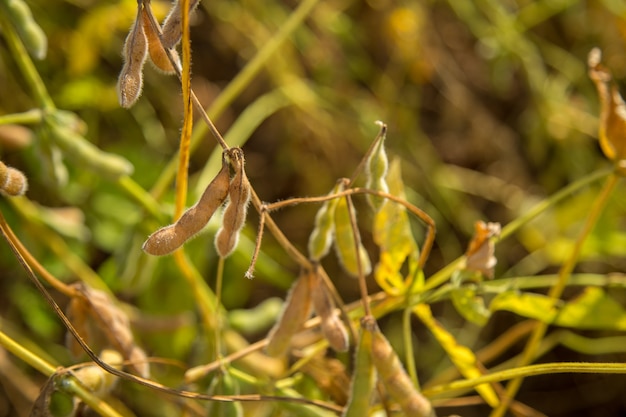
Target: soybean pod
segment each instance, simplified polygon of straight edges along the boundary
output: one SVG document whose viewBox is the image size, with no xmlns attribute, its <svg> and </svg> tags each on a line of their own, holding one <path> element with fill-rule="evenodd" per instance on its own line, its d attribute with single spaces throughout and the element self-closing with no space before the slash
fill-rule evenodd
<svg viewBox="0 0 626 417">
<path fill-rule="evenodd" d="M 0 191 L 9 196 L 19 196 L 24 195 L 28 187 L 28 181 L 23 173 L 15 168 L 9 167 L 0 160 Z"/>
<path fill-rule="evenodd" d="M 309 238 L 308 245 L 308 250 L 310 259 L 317 262 L 327 255 L 333 242 L 335 232 L 334 217 L 338 199 L 332 199 L 324 202 L 316 214 L 314 228 Z M 331 191 L 330 196 L 344 190 L 344 185 L 343 181 L 339 181 Z"/>
<path fill-rule="evenodd" d="M 431 404 L 421 393 L 417 391 L 395 352 L 384 335 L 380 330 L 374 318 L 372 317 L 365 317 L 362 322 L 364 330 L 370 332 L 372 336 L 372 361 L 380 377 L 380 379 L 389 394 L 398 404 L 407 417 L 436 417 Z"/>
<path fill-rule="evenodd" d="M 216 235 L 215 242 L 216 249 L 219 255 L 224 258 L 230 255 L 237 245 L 240 231 L 244 225 L 251 194 L 250 185 L 246 176 L 244 166 L 244 156 L 243 151 L 239 148 L 232 148 L 227 151 L 234 167 L 235 173 L 230 183 L 228 194 L 228 201 L 223 213 L 222 224 Z"/>
<path fill-rule="evenodd" d="M 74 130 L 70 125 L 76 121 L 77 116 L 72 113 L 59 110 L 45 118 L 45 126 L 49 131 L 51 140 L 63 151 L 64 155 L 73 160 L 78 166 L 87 168 L 102 176 L 115 180 L 122 176 L 129 175 L 133 173 L 133 165 L 123 157 L 103 151 L 88 141 Z"/>
<path fill-rule="evenodd" d="M 334 218 L 335 238 L 334 242 L 337 255 L 340 262 L 345 271 L 354 277 L 358 277 L 359 273 L 358 262 L 361 266 L 361 270 L 364 275 L 370 274 L 371 270 L 371 263 L 368 254 L 359 237 L 359 245 L 356 247 L 354 235 L 358 230 L 353 230 L 351 219 L 356 217 L 356 213 L 348 206 L 347 197 L 340 198 L 335 208 Z"/>
<path fill-rule="evenodd" d="M 175 223 L 162 228 L 151 234 L 143 244 L 142 249 L 147 253 L 158 256 L 166 255 L 177 249 L 194 236 L 206 225 L 219 206 L 223 203 L 227 196 L 229 188 L 229 182 L 230 176 L 228 163 L 223 155 L 222 160 L 222 167 L 216 176 L 207 187 L 197 203 L 185 211 L 181 217 Z"/>
<path fill-rule="evenodd" d="M 21 0 L 0 0 L 0 5 L 3 11 L 11 22 L 27 50 L 31 56 L 39 60 L 43 60 L 46 56 L 48 43 L 47 38 L 44 32 L 34 19 L 31 10 L 25 1 Z"/>
<path fill-rule="evenodd" d="M 287 296 L 280 318 L 270 331 L 268 337 L 268 344 L 266 348 L 266 353 L 270 356 L 276 357 L 284 355 L 288 349 L 290 345 L 292 337 L 302 326 L 311 313 L 311 294 L 313 282 L 313 276 L 311 270 L 303 270 L 298 278 L 292 286 Z"/>
<path fill-rule="evenodd" d="M 372 343 L 372 333 L 364 330 L 362 325 L 359 333 L 357 346 L 355 354 L 354 369 L 352 377 L 348 402 L 342 414 L 342 417 L 360 417 L 369 415 L 368 411 L 370 407 L 372 393 L 374 392 L 376 380 L 376 374 L 371 355 Z"/>
<path fill-rule="evenodd" d="M 120 73 L 118 80 L 117 89 L 120 105 L 125 108 L 130 108 L 137 100 L 141 94 L 143 85 L 143 67 L 147 56 L 148 48 L 148 39 L 142 21 L 143 5 L 138 2 L 138 9 L 136 18 L 132 27 L 125 41 L 123 51 L 124 65 Z"/>
</svg>

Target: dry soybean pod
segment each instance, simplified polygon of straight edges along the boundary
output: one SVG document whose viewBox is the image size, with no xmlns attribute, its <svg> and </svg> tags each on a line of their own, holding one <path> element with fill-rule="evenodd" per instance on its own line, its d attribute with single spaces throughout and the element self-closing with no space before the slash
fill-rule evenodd
<svg viewBox="0 0 626 417">
<path fill-rule="evenodd" d="M 14 168 L 6 166 L 1 160 L 0 163 L 0 190 L 5 194 L 11 196 L 19 196 L 24 195 L 28 187 L 28 182 L 24 174 L 20 171 Z"/>
<path fill-rule="evenodd" d="M 370 406 L 372 394 L 375 388 L 376 378 L 376 374 L 371 355 L 372 343 L 372 333 L 363 329 L 363 325 L 361 325 L 355 354 L 354 369 L 352 378 L 348 402 L 342 414 L 342 417 L 356 417 L 367 416 Z M 362 321 L 367 319 L 363 317 Z"/>
<path fill-rule="evenodd" d="M 314 228 L 309 238 L 308 245 L 309 258 L 314 261 L 318 261 L 327 255 L 333 242 L 335 230 L 334 221 L 335 209 L 337 205 L 338 199 L 333 199 L 324 202 L 316 214 Z M 339 181 L 331 191 L 331 195 L 343 191 L 344 187 L 344 181 Z"/>
<path fill-rule="evenodd" d="M 330 346 L 336 351 L 343 352 L 349 348 L 349 339 L 347 331 L 343 323 L 338 317 L 335 312 L 335 304 L 324 281 L 318 273 L 314 271 L 313 287 L 311 296 L 314 310 L 321 320 L 321 329 Z"/>
<path fill-rule="evenodd" d="M 227 151 L 234 167 L 235 173 L 230 183 L 228 194 L 229 198 L 223 213 L 222 224 L 216 235 L 215 244 L 218 254 L 224 258 L 230 255 L 238 243 L 239 233 L 245 222 L 247 210 L 251 195 L 250 186 L 244 168 L 244 156 L 243 151 L 239 148 L 232 148 Z"/>
<path fill-rule="evenodd" d="M 182 25 L 181 5 L 180 1 L 176 0 L 171 9 L 168 15 L 165 19 L 162 26 L 162 42 L 164 47 L 170 49 L 177 45 L 180 41 L 182 36 L 182 30 L 181 23 Z M 190 0 L 189 5 L 189 14 L 197 7 L 199 0 Z"/>
<path fill-rule="evenodd" d="M 188 240 L 199 232 L 208 222 L 219 206 L 223 203 L 227 196 L 230 183 L 229 165 L 224 156 L 222 157 L 222 167 L 220 171 L 207 187 L 202 195 L 196 204 L 185 211 L 178 221 L 171 225 L 162 228 L 156 231 L 147 238 L 142 247 L 145 252 L 149 254 L 159 256 L 166 255 L 177 249 Z"/>
<path fill-rule="evenodd" d="M 143 66 L 147 57 L 148 47 L 148 40 L 142 22 L 143 5 L 138 2 L 138 10 L 136 19 L 125 41 L 123 51 L 124 65 L 118 79 L 117 89 L 120 105 L 125 108 L 130 108 L 137 100 L 141 94 L 143 83 Z"/>
<path fill-rule="evenodd" d="M 22 0 L 0 0 L 0 4 L 3 10 L 19 35 L 21 40 L 31 56 L 39 60 L 43 60 L 46 56 L 48 43 L 47 38 L 44 32 L 34 19 L 29 6 Z"/>
<path fill-rule="evenodd" d="M 303 270 L 298 278 L 292 286 L 286 298 L 283 310 L 279 319 L 270 331 L 268 337 L 268 344 L 266 347 L 266 352 L 269 356 L 276 357 L 284 355 L 289 347 L 292 337 L 302 326 L 311 313 L 311 293 L 314 277 L 311 270 Z"/>
<path fill-rule="evenodd" d="M 358 262 L 360 262 L 363 274 L 367 275 L 371 273 L 371 264 L 368 253 L 359 240 L 359 246 L 355 248 L 355 242 L 351 219 L 352 216 L 356 216 L 355 212 L 350 210 L 347 200 L 347 197 L 339 199 L 335 208 L 334 218 L 335 238 L 334 242 L 337 255 L 339 260 L 345 271 L 354 277 L 358 277 L 359 273 Z"/>
<path fill-rule="evenodd" d="M 362 320 L 363 330 L 372 333 L 372 360 L 382 382 L 390 396 L 398 403 L 400 407 L 407 417 L 434 417 L 435 413 L 429 401 L 419 392 L 415 388 L 410 378 L 406 372 L 397 355 L 382 332 L 380 331 L 374 318 L 370 316 L 368 316 Z"/>
<path fill-rule="evenodd" d="M 142 23 L 148 44 L 148 53 L 151 61 L 157 69 L 166 74 L 173 74 L 175 70 L 161 41 L 161 30 L 159 26 L 153 26 L 152 21 L 156 21 L 153 16 L 149 4 L 145 4 L 141 13 L 142 17 Z M 178 54 L 176 50 L 170 48 L 170 52 L 177 62 L 178 59 Z"/>
</svg>

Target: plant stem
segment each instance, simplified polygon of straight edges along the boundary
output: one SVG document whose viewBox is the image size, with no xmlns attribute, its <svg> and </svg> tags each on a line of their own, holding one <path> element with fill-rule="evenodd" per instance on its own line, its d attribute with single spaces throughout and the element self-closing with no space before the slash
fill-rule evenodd
<svg viewBox="0 0 626 417">
<path fill-rule="evenodd" d="M 55 110 L 55 105 L 48 93 L 45 84 L 41 78 L 35 66 L 18 35 L 15 31 L 12 25 L 2 13 L 0 13 L 0 24 L 3 28 L 3 32 L 13 56 L 22 73 L 26 82 L 37 100 L 40 107 L 45 111 L 51 111 Z"/>
<path fill-rule="evenodd" d="M 569 257 L 559 270 L 558 279 L 556 283 L 550 290 L 548 295 L 554 302 L 553 309 L 555 309 L 556 302 L 560 297 L 579 258 L 584 243 L 596 224 L 599 217 L 605 207 L 612 192 L 619 179 L 618 175 L 615 173 L 608 177 L 598 197 L 592 206 L 586 221 L 582 230 Z M 521 361 L 520 366 L 528 365 L 533 359 L 541 341 L 550 325 L 540 321 L 533 331 L 526 345 Z M 517 393 L 523 381 L 523 377 L 518 377 L 510 382 L 507 386 L 506 393 L 500 405 L 491 413 L 491 417 L 500 417 L 504 415 L 511 401 Z"/>
<path fill-rule="evenodd" d="M 23 112 L 4 115 L 0 115 L 0 125 L 15 124 L 31 125 L 35 125 L 41 123 L 43 119 L 43 115 L 41 109 L 33 109 Z"/>
<path fill-rule="evenodd" d="M 536 205 L 523 215 L 512 221 L 503 228 L 500 236 L 500 240 L 507 238 L 536 217 L 548 209 L 571 195 L 580 189 L 600 179 L 605 177 L 613 172 L 613 168 L 609 169 L 603 169 L 592 173 L 574 182 Z M 437 287 L 447 281 L 452 273 L 459 268 L 460 264 L 464 261 L 465 257 L 461 256 L 450 263 L 429 278 L 426 282 L 424 287 L 424 291 Z"/>
<path fill-rule="evenodd" d="M 412 339 L 411 323 L 412 311 L 411 307 L 406 307 L 403 312 L 403 339 L 406 358 L 405 357 L 407 370 L 415 388 L 419 391 L 421 390 L 417 374 Z"/>
<path fill-rule="evenodd" d="M 215 120 L 219 118 L 227 108 L 245 89 L 254 78 L 270 60 L 272 56 L 311 12 L 315 6 L 320 0 L 303 0 L 282 25 L 278 31 L 232 80 L 209 107 L 207 112 L 209 119 Z M 163 170 L 161 175 L 152 190 L 152 194 L 157 197 L 165 191 L 175 175 L 178 157 L 175 155 L 170 162 Z M 192 134 L 190 145 L 190 152 L 194 151 L 199 145 L 201 140 L 207 132 L 208 125 L 198 124 Z"/>
<path fill-rule="evenodd" d="M 448 393 L 454 391 L 470 389 L 482 384 L 497 382 L 507 380 L 514 378 L 521 378 L 539 375 L 563 373 L 593 373 L 616 374 L 626 374 L 626 364 L 622 363 L 604 363 L 564 362 L 552 363 L 538 364 L 508 369 L 501 371 L 492 373 L 468 380 L 461 380 L 426 389 L 422 393 L 429 397 L 444 393 Z"/>
</svg>

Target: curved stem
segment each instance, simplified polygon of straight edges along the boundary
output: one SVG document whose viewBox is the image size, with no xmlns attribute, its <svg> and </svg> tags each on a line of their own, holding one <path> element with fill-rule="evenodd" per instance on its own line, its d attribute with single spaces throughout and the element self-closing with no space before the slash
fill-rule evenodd
<svg viewBox="0 0 626 417">
<path fill-rule="evenodd" d="M 548 296 L 554 301 L 553 310 L 556 302 L 560 297 L 578 260 L 584 243 L 596 224 L 599 217 L 605 207 L 612 192 L 619 179 L 618 175 L 615 173 L 608 177 L 598 197 L 594 202 L 581 232 L 569 257 L 561 267 L 559 271 L 557 283 L 549 290 Z M 533 331 L 525 347 L 521 361 L 520 366 L 528 365 L 533 359 L 542 339 L 546 335 L 549 324 L 540 321 Z M 491 413 L 491 417 L 500 417 L 504 415 L 512 400 L 518 392 L 524 377 L 522 376 L 514 379 L 507 385 L 506 393 L 500 405 Z"/>
</svg>

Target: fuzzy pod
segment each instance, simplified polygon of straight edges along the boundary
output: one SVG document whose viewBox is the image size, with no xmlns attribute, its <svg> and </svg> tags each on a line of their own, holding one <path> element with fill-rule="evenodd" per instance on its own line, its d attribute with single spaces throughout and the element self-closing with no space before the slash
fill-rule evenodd
<svg viewBox="0 0 626 417">
<path fill-rule="evenodd" d="M 366 182 L 365 187 L 370 189 L 387 193 L 389 190 L 386 180 L 389 164 L 385 148 L 385 144 L 386 134 L 385 136 L 386 127 L 383 127 L 382 136 L 369 156 L 366 162 L 365 168 Z M 368 194 L 366 197 L 370 205 L 375 211 L 379 211 L 385 201 L 383 198 L 371 195 Z"/>
<path fill-rule="evenodd" d="M 143 85 L 143 68 L 148 52 L 148 39 L 142 21 L 143 6 L 140 4 L 135 21 L 125 41 L 123 50 L 124 64 L 119 76 L 117 86 L 118 97 L 120 105 L 125 108 L 130 108 L 137 100 L 141 94 Z"/>
<path fill-rule="evenodd" d="M 1 0 L 0 6 L 6 14 L 8 18 L 15 28 L 26 49 L 31 56 L 39 60 L 43 60 L 47 54 L 48 40 L 44 32 L 34 19 L 31 10 L 25 1 L 21 0 Z"/>
<path fill-rule="evenodd" d="M 356 213 L 348 207 L 347 198 L 340 198 L 335 208 L 334 219 L 335 237 L 334 242 L 336 253 L 341 265 L 347 273 L 354 277 L 358 277 L 359 273 L 359 262 L 361 266 L 361 270 L 364 275 L 369 275 L 371 272 L 371 262 L 368 254 L 361 242 L 357 248 L 355 244 L 354 233 L 351 221 L 351 217 L 356 217 Z M 359 233 L 357 228 L 356 233 Z"/>
<path fill-rule="evenodd" d="M 398 404 L 407 417 L 435 417 L 435 413 L 430 402 L 421 393 L 417 391 L 395 352 L 384 335 L 379 329 L 374 319 L 370 318 L 365 323 L 361 322 L 364 329 L 372 334 L 372 344 L 371 351 L 373 364 L 377 371 L 381 381 L 389 394 Z"/>
<path fill-rule="evenodd" d="M 335 304 L 329 291 L 326 285 L 319 274 L 314 272 L 313 287 L 311 296 L 314 310 L 321 320 L 321 330 L 324 336 L 335 351 L 343 352 L 349 349 L 349 339 L 347 330 L 343 322 L 340 320 L 335 311 Z"/>
<path fill-rule="evenodd" d="M 99 398 L 102 398 L 110 392 L 116 384 L 118 377 L 106 371 L 98 365 L 93 364 L 82 367 L 72 373 L 79 381 Z M 121 370 L 124 359 L 120 353 L 111 349 L 104 349 L 100 355 L 101 360 L 118 370 Z"/>
<path fill-rule="evenodd" d="M 346 352 L 349 348 L 349 336 L 345 325 L 336 314 L 332 314 L 331 316 L 321 322 L 321 329 L 324 336 L 327 340 L 330 346 L 337 352 Z"/>
<path fill-rule="evenodd" d="M 319 261 L 328 254 L 333 241 L 335 231 L 334 226 L 334 222 L 335 208 L 339 199 L 333 199 L 324 202 L 316 214 L 314 228 L 309 238 L 308 245 L 309 258 L 314 261 Z M 344 186 L 343 182 L 338 182 L 331 192 L 330 195 L 343 191 Z"/>
<path fill-rule="evenodd" d="M 217 209 L 222 205 L 228 194 L 230 183 L 230 176 L 228 163 L 223 157 L 222 162 L 222 167 L 214 179 L 209 184 L 196 204 L 185 211 L 181 217 L 173 224 L 164 227 L 151 234 L 143 244 L 142 249 L 150 255 L 161 256 L 170 254 L 203 229 Z"/>
<path fill-rule="evenodd" d="M 50 134 L 50 140 L 59 147 L 69 159 L 71 159 L 79 166 L 93 171 L 112 180 L 116 180 L 121 177 L 132 174 L 134 169 L 132 164 L 126 159 L 116 154 L 108 153 L 103 151 L 80 135 L 71 126 L 72 121 L 78 118 L 72 113 L 58 110 L 45 118 L 45 125 Z"/>
<path fill-rule="evenodd" d="M 235 173 L 230 183 L 228 194 L 229 199 L 223 213 L 222 224 L 216 235 L 215 242 L 216 249 L 220 257 L 224 258 L 229 256 L 233 251 L 237 245 L 240 232 L 245 223 L 247 214 L 247 210 L 251 195 L 250 185 L 247 178 L 244 167 L 244 158 L 243 151 L 239 148 L 234 148 L 229 151 L 234 167 Z"/>
<path fill-rule="evenodd" d="M 1 160 L 0 163 L 0 190 L 7 195 L 12 196 L 20 196 L 25 194 L 28 188 L 28 182 L 26 176 L 20 171 L 14 168 L 6 166 Z"/>
<path fill-rule="evenodd" d="M 141 14 L 142 18 L 142 23 L 148 44 L 148 54 L 153 65 L 160 71 L 166 74 L 175 74 L 175 69 L 170 60 L 168 54 L 161 41 L 161 28 L 158 26 L 154 27 L 151 21 L 156 21 L 152 15 L 152 11 L 147 4 L 142 10 Z M 174 49 L 168 49 L 175 61 L 178 61 L 178 52 Z"/>
<path fill-rule="evenodd" d="M 354 371 L 352 377 L 350 388 L 350 392 L 347 404 L 342 414 L 342 417 L 359 417 L 369 415 L 369 410 L 371 402 L 371 398 L 375 388 L 376 378 L 376 374 L 371 355 L 372 343 L 372 333 L 361 328 L 359 333 L 354 362 Z"/>
<path fill-rule="evenodd" d="M 170 49 L 174 48 L 180 41 L 182 37 L 182 22 L 181 5 L 179 0 L 176 0 L 173 5 L 163 23 L 162 28 L 162 42 L 164 47 Z M 199 3 L 199 0 L 190 0 L 189 5 L 189 13 L 193 12 Z"/>
<path fill-rule="evenodd" d="M 266 352 L 269 356 L 276 357 L 284 355 L 287 351 L 290 345 L 293 335 L 300 329 L 311 313 L 311 294 L 313 283 L 313 277 L 312 272 L 304 270 L 300 275 L 291 288 L 286 298 L 282 312 L 279 319 L 270 331 L 268 335 L 268 344 L 266 347 Z"/>
</svg>

